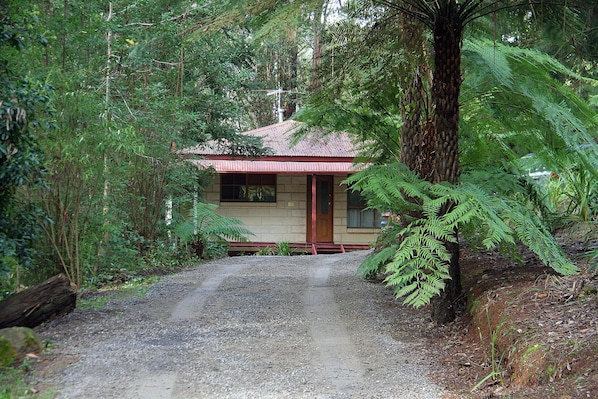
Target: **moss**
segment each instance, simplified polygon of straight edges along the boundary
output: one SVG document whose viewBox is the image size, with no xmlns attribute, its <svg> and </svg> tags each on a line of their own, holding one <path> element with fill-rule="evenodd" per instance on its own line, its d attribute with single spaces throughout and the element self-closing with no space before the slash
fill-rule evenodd
<svg viewBox="0 0 598 399">
<path fill-rule="evenodd" d="M 0 336 L 0 368 L 6 367 L 12 364 L 17 358 L 17 353 L 13 345 L 9 340 L 4 337 Z"/>
<path fill-rule="evenodd" d="M 6 364 L 10 364 L 13 362 L 19 357 L 24 355 L 29 352 L 37 352 L 41 351 L 43 347 L 41 342 L 34 332 L 30 328 L 22 327 L 10 327 L 12 328 L 0 329 L 0 342 L 3 342 L 2 348 L 9 346 L 14 353 L 14 357 Z M 0 354 L 0 358 L 4 359 L 4 354 L 7 354 L 6 360 L 0 360 L 2 364 L 9 359 L 10 350 L 6 350 L 0 349 L 2 351 Z"/>
</svg>

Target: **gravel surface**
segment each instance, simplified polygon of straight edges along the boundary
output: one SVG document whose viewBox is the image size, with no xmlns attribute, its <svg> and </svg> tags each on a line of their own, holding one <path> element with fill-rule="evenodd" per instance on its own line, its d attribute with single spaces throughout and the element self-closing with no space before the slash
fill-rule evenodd
<svg viewBox="0 0 598 399">
<path fill-rule="evenodd" d="M 420 312 L 400 306 L 386 287 L 354 277 L 354 272 L 367 252 L 355 252 L 346 254 L 284 257 L 235 257 L 220 259 L 168 277 L 152 287 L 145 297 L 111 301 L 101 310 L 79 310 L 45 325 L 38 332 L 41 338 L 52 340 L 53 346 L 39 384 L 55 390 L 58 398 L 407 398 L 441 398 L 444 392 L 427 378 L 428 373 L 436 370 L 420 331 L 427 322 Z"/>
</svg>

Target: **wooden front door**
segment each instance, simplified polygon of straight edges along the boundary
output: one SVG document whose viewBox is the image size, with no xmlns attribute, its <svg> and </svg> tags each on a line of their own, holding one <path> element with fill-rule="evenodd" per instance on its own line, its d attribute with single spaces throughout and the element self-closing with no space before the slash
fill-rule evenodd
<svg viewBox="0 0 598 399">
<path fill-rule="evenodd" d="M 308 208 L 307 217 L 308 221 L 307 242 L 313 242 L 312 237 L 314 233 L 312 220 L 315 220 L 315 228 L 316 242 L 333 242 L 333 199 L 334 183 L 333 176 L 308 176 Z M 312 203 L 315 202 L 315 212 L 312 212 Z M 315 201 L 312 200 L 315 193 Z"/>
</svg>

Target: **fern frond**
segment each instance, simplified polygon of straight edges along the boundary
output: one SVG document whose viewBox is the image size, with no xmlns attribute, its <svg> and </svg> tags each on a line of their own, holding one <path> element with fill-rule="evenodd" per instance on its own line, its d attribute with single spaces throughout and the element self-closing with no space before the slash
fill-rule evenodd
<svg viewBox="0 0 598 399">
<path fill-rule="evenodd" d="M 194 239 L 204 242 L 233 240 L 240 241 L 247 241 L 246 236 L 254 235 L 251 231 L 241 226 L 244 223 L 238 219 L 220 215 L 215 212 L 217 205 L 206 203 L 198 203 L 189 213 L 188 220 L 182 222 L 175 225 L 173 231 L 184 245 Z"/>
<path fill-rule="evenodd" d="M 374 165 L 346 179 L 343 183 L 348 185 L 351 189 L 360 190 L 368 200 L 371 207 L 379 209 L 392 210 L 399 214 L 405 212 L 421 210 L 420 204 L 431 199 L 428 192 L 431 185 L 429 182 L 420 179 L 404 165 L 399 163 L 386 165 Z"/>
<path fill-rule="evenodd" d="M 566 257 L 562 249 L 556 242 L 552 235 L 536 214 L 532 212 L 526 207 L 516 203 L 511 203 L 511 211 L 508 216 L 513 220 L 515 230 L 517 234 L 517 238 L 527 247 L 535 253 L 542 262 L 550 267 L 560 274 L 567 275 L 575 274 L 580 270 Z"/>
<path fill-rule="evenodd" d="M 469 69 L 464 81 L 463 91 L 467 97 L 463 99 L 466 108 L 471 107 L 476 117 L 470 117 L 464 112 L 464 131 L 470 131 L 479 138 L 475 144 L 481 144 L 479 130 L 487 131 L 481 137 L 500 145 L 494 148 L 486 148 L 486 152 L 501 149 L 500 153 L 515 159 L 533 151 L 546 167 L 557 171 L 559 160 L 563 158 L 559 152 L 565 148 L 571 151 L 581 144 L 594 143 L 597 125 L 596 111 L 572 88 L 576 85 L 561 82 L 565 79 L 597 87 L 598 81 L 583 76 L 567 67 L 548 55 L 534 50 L 504 45 L 488 40 L 465 40 L 464 45 L 464 62 L 477 66 Z M 500 161 L 500 156 L 490 155 Z"/>
<path fill-rule="evenodd" d="M 518 240 L 531 249 L 547 265 L 562 274 L 574 273 L 577 269 L 565 256 L 536 212 L 530 205 L 525 186 L 517 176 L 503 172 L 478 172 L 471 175 L 464 174 L 460 185 L 432 184 L 418 180 L 417 176 L 408 173 L 392 176 L 387 172 L 402 170 L 402 165 L 389 167 L 373 167 L 369 172 L 347 179 L 365 192 L 368 198 L 372 198 L 371 203 L 399 214 L 406 206 L 392 202 L 399 198 L 403 201 L 414 200 L 404 195 L 407 187 L 420 203 L 423 218 L 412 220 L 405 228 L 392 224 L 382 233 L 387 243 L 397 243 L 386 248 L 369 261 L 364 261 L 361 268 L 362 272 L 384 270 L 387 275 L 385 283 L 394 288 L 396 297 L 402 297 L 405 304 L 417 307 L 429 303 L 430 299 L 442 291 L 445 281 L 450 278 L 448 271 L 452 254 L 446 249 L 446 243 L 457 241 L 456 230 L 471 230 L 483 236 L 481 243 L 487 249 L 493 249 L 499 246 L 514 246 Z M 491 175 L 493 182 L 486 187 L 476 184 Z M 380 199 L 391 199 L 387 203 Z"/>
<path fill-rule="evenodd" d="M 379 251 L 365 258 L 356 271 L 356 275 L 368 279 L 375 279 L 380 273 L 384 273 L 387 264 L 393 257 L 399 245 L 394 244 L 383 248 Z"/>
<path fill-rule="evenodd" d="M 439 294 L 444 287 L 444 281 L 450 278 L 448 267 L 451 255 L 444 245 L 444 241 L 455 241 L 454 231 L 451 227 L 443 224 L 441 218 L 437 218 L 433 221 L 420 219 L 413 222 L 403 231 L 404 239 L 396 250 L 394 258 L 386 267 L 386 271 L 390 273 L 385 280 L 386 284 L 394 288 L 396 297 L 404 297 L 403 302 L 408 305 L 419 307 L 428 303 L 431 298 Z"/>
</svg>

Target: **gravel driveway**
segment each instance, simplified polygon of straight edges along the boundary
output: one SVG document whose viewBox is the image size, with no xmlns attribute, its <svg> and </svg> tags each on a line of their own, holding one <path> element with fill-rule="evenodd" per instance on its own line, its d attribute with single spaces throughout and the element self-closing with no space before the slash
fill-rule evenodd
<svg viewBox="0 0 598 399">
<path fill-rule="evenodd" d="M 346 254 L 284 257 L 234 257 L 217 260 L 166 278 L 151 288 L 146 297 L 112 301 L 102 310 L 79 310 L 46 325 L 38 331 L 41 338 L 52 340 L 51 366 L 46 365 L 41 384 L 55 388 L 58 398 L 407 398 L 441 398 L 442 390 L 427 379 L 427 375 L 434 363 L 426 353 L 423 340 L 417 333 L 426 320 L 414 319 L 414 312 L 399 305 L 386 287 L 356 278 L 353 274 L 366 253 L 355 252 Z"/>
</svg>

